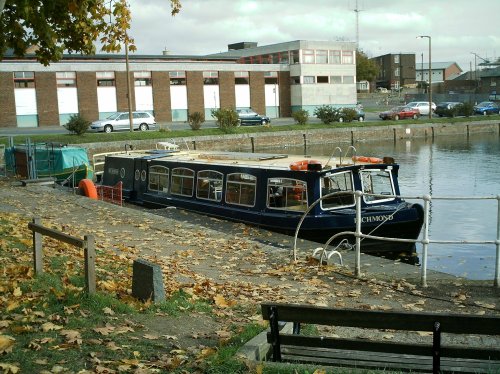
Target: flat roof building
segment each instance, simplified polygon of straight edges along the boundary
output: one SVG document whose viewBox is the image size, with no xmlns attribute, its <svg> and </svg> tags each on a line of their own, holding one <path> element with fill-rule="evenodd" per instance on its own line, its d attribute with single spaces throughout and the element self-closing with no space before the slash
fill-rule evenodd
<svg viewBox="0 0 500 374">
<path fill-rule="evenodd" d="M 166 54 L 152 55 L 130 55 L 129 60 L 129 77 L 134 86 L 131 93 L 132 109 L 152 112 L 158 122 L 185 121 L 189 113 L 202 112 L 207 119 L 211 118 L 211 110 L 219 108 L 251 108 L 260 113 L 273 117 L 290 117 L 293 111 L 305 109 L 312 115 L 316 107 L 323 105 L 352 106 L 356 105 L 356 65 L 355 42 L 304 41 L 300 40 L 258 47 L 253 41 L 230 44 L 227 52 L 199 56 Z M 20 58 L 7 54 L 0 63 L 0 127 L 30 127 L 64 125 L 71 115 L 79 114 L 91 121 L 103 118 L 114 112 L 128 110 L 126 63 L 124 55 L 110 54 L 100 54 L 91 56 L 65 55 L 61 61 L 44 66 L 30 55 Z"/>
</svg>

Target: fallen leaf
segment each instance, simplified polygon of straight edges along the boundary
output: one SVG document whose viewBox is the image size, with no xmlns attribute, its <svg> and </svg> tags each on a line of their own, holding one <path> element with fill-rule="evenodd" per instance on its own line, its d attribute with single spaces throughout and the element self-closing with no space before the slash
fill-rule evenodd
<svg viewBox="0 0 500 374">
<path fill-rule="evenodd" d="M 14 365 L 4 363 L 0 363 L 0 369 L 4 370 L 3 371 L 3 374 L 15 374 L 20 372 L 20 368 Z"/>
<path fill-rule="evenodd" d="M 12 337 L 7 335 L 0 335 L 0 354 L 12 352 L 12 348 L 15 342 L 15 338 Z"/>
<path fill-rule="evenodd" d="M 43 329 L 41 330 L 45 332 L 59 330 L 63 329 L 63 326 L 58 325 L 54 324 L 51 322 L 47 322 L 43 324 L 42 324 L 41 328 Z"/>
</svg>

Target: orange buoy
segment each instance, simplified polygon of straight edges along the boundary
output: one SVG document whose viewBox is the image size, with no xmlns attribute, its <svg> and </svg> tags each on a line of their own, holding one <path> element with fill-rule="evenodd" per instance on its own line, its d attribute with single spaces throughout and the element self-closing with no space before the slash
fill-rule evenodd
<svg viewBox="0 0 500 374">
<path fill-rule="evenodd" d="M 352 156 L 352 160 L 357 162 L 374 163 L 382 163 L 383 161 L 382 159 L 374 157 L 358 156 Z"/>
<path fill-rule="evenodd" d="M 318 170 L 321 170 L 322 166 L 320 161 L 314 160 L 310 159 L 312 160 L 303 160 L 294 162 L 289 165 L 290 169 L 296 171 Z"/>
<path fill-rule="evenodd" d="M 79 183 L 78 187 L 81 192 L 81 194 L 91 199 L 98 199 L 97 190 L 92 180 L 88 179 L 82 179 Z"/>
</svg>

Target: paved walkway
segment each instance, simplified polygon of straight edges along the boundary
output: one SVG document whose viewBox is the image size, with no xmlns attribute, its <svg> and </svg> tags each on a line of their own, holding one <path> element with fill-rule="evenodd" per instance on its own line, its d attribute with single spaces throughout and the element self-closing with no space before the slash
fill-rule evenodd
<svg viewBox="0 0 500 374">
<path fill-rule="evenodd" d="M 492 286 L 492 282 L 472 282 L 436 272 L 429 272 L 429 288 L 419 287 L 420 268 L 394 261 L 362 255 L 362 278 L 356 279 L 353 275 L 354 262 L 352 253 L 344 252 L 344 261 L 347 267 L 331 266 L 318 267 L 317 262 L 310 256 L 317 243 L 299 240 L 299 261 L 294 263 L 291 259 L 292 238 L 241 224 L 209 218 L 175 209 L 145 211 L 136 207 L 118 207 L 105 202 L 92 200 L 56 188 L 32 185 L 22 188 L 19 182 L 0 179 L 0 216 L 4 212 L 15 213 L 27 221 L 36 216 L 41 218 L 43 224 L 59 228 L 71 235 L 82 237 L 86 234 L 94 234 L 97 250 L 115 250 L 128 258 L 141 257 L 160 263 L 165 277 L 176 282 L 176 287 L 203 283 L 207 280 L 231 297 L 251 297 L 255 304 L 265 300 L 348 307 L 436 311 L 500 314 L 499 289 Z"/>
</svg>

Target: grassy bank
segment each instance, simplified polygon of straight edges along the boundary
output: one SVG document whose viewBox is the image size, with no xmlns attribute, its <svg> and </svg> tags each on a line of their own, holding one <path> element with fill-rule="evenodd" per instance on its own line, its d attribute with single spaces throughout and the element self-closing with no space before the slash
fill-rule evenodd
<svg viewBox="0 0 500 374">
<path fill-rule="evenodd" d="M 124 131 L 107 134 L 101 133 L 86 133 L 80 136 L 72 134 L 52 134 L 30 135 L 31 140 L 35 142 L 51 142 L 67 144 L 75 144 L 137 140 L 182 138 L 196 136 L 235 134 L 262 133 L 316 129 L 334 128 L 388 126 L 406 124 L 425 124 L 434 123 L 438 124 L 443 123 L 461 123 L 475 121 L 473 122 L 488 120 L 500 120 L 500 115 L 493 116 L 482 116 L 450 118 L 433 118 L 431 122 L 426 118 L 421 118 L 417 120 L 389 121 L 362 122 L 340 123 L 327 124 L 319 123 L 310 123 L 302 125 L 292 123 L 278 126 L 245 126 L 233 128 L 225 131 L 218 128 L 203 128 L 203 126 L 198 130 L 187 129 L 181 130 L 171 130 L 167 128 L 163 128 L 159 131 L 135 132 Z M 15 136 L 13 141 L 17 144 L 25 142 L 27 135 Z M 0 144 L 7 144 L 7 138 L 0 138 Z"/>
</svg>

